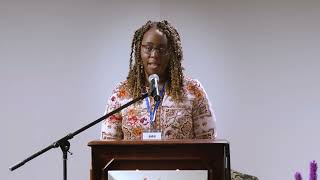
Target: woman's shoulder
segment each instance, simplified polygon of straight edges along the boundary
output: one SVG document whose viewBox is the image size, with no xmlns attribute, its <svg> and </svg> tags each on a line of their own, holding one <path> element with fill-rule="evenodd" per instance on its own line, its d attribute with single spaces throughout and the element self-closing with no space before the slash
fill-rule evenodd
<svg viewBox="0 0 320 180">
<path fill-rule="evenodd" d="M 184 77 L 184 85 L 187 86 L 199 86 L 197 87 L 201 86 L 201 84 L 199 80 L 197 79 L 192 78 L 188 76 Z"/>
<path fill-rule="evenodd" d="M 114 88 L 112 91 L 112 96 L 116 96 L 118 98 L 122 99 L 128 97 L 129 93 L 127 89 L 127 80 L 126 80 L 119 82 Z"/>
<path fill-rule="evenodd" d="M 202 85 L 198 79 L 194 79 L 189 77 L 185 77 L 184 80 L 184 89 L 187 94 L 189 94 L 193 95 L 197 97 L 203 97 L 205 94 L 205 92 L 202 86 Z"/>
</svg>

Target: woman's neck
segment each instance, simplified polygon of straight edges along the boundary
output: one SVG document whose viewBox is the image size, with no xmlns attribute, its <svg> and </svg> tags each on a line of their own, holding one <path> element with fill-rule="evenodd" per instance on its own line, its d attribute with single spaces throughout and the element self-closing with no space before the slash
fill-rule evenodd
<svg viewBox="0 0 320 180">
<path fill-rule="evenodd" d="M 162 87 L 165 83 L 167 81 L 159 81 L 158 83 L 159 87 Z"/>
</svg>

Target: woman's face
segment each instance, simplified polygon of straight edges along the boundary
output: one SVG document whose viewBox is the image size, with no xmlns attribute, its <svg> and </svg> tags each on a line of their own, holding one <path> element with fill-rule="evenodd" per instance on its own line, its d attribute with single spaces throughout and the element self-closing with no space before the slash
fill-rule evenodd
<svg viewBox="0 0 320 180">
<path fill-rule="evenodd" d="M 168 72 L 167 70 L 169 62 L 168 41 L 166 35 L 159 30 L 154 27 L 153 27 L 145 33 L 142 40 L 141 51 L 141 56 L 143 63 L 145 73 L 147 78 L 152 74 L 157 74 L 162 82 L 166 80 L 168 77 Z"/>
</svg>

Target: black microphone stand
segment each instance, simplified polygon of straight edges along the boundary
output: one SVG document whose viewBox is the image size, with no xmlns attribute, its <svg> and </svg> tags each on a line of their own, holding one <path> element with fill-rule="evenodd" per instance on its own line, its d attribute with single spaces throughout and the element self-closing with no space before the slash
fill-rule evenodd
<svg viewBox="0 0 320 180">
<path fill-rule="evenodd" d="M 32 155 L 26 159 L 9 168 L 10 172 L 22 166 L 27 162 L 42 154 L 51 149 L 59 147 L 61 148 L 63 155 L 63 180 L 67 180 L 67 159 L 68 151 L 70 148 L 70 144 L 69 140 L 73 138 L 73 137 L 91 127 L 105 119 L 114 114 L 131 105 L 149 96 L 149 95 L 150 94 L 146 93 L 142 95 L 143 96 L 137 98 L 110 112 L 96 120 L 81 128 L 72 133 L 70 133 L 62 138 L 56 141 L 47 147 L 43 149 Z"/>
</svg>

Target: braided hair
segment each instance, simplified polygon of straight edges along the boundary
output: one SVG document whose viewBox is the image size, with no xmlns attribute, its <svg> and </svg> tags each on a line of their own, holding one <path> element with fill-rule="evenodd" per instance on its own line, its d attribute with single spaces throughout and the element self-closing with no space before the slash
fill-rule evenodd
<svg viewBox="0 0 320 180">
<path fill-rule="evenodd" d="M 127 85 L 126 87 L 132 98 L 136 98 L 141 95 L 144 88 L 147 83 L 144 71 L 143 63 L 141 57 L 141 45 L 143 37 L 146 32 L 153 27 L 155 27 L 163 33 L 165 34 L 168 40 L 169 60 L 167 72 L 169 77 L 167 82 L 166 91 L 171 98 L 175 101 L 178 102 L 182 100 L 183 84 L 183 78 L 184 80 L 183 72 L 183 68 L 181 64 L 183 57 L 181 42 L 179 33 L 177 31 L 170 23 L 165 20 L 158 22 L 147 21 L 147 23 L 135 31 L 131 46 L 130 60 L 128 77 L 127 78 Z"/>
</svg>

